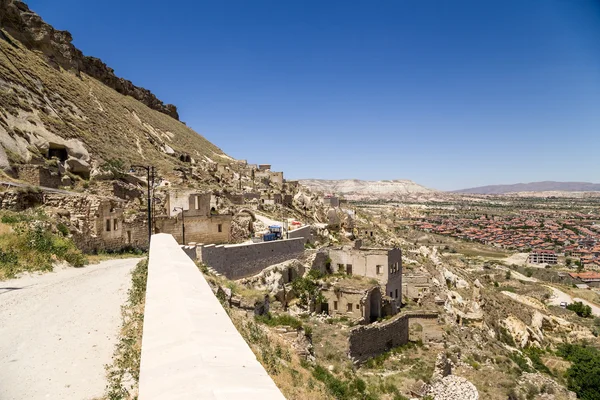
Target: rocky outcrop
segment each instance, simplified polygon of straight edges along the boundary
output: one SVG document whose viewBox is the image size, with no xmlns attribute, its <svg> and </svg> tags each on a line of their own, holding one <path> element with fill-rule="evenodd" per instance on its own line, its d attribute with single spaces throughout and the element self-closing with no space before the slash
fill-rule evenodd
<svg viewBox="0 0 600 400">
<path fill-rule="evenodd" d="M 178 120 L 179 117 L 175 106 L 171 104 L 165 104 L 147 89 L 136 86 L 130 81 L 116 76 L 113 69 L 109 67 L 98 58 L 86 56 L 72 44 L 72 35 L 67 31 L 56 30 L 48 24 L 38 15 L 29 9 L 25 3 L 17 0 L 0 0 L 0 27 L 12 37 L 18 40 L 27 48 L 39 51 L 44 54 L 48 63 L 56 68 L 60 67 L 78 74 L 84 73 L 100 81 L 120 93 L 134 98 L 151 108 L 168 115 Z M 0 37 L 9 40 L 3 33 Z"/>
</svg>

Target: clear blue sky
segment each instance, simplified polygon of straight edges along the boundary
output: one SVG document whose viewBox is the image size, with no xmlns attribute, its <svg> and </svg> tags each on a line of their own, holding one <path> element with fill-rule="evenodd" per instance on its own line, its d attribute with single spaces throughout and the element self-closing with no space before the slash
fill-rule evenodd
<svg viewBox="0 0 600 400">
<path fill-rule="evenodd" d="M 153 91 L 163 101 L 177 105 L 182 120 L 234 157 L 256 163 L 272 163 L 274 170 L 283 170 L 288 178 L 410 179 L 427 186 L 445 190 L 492 184 L 547 180 L 600 182 L 600 0 L 411 0 L 365 1 L 292 0 L 134 1 L 29 0 L 30 7 L 57 28 L 71 31 L 75 43 L 85 54 L 99 57 L 115 70 L 117 74 Z"/>
</svg>

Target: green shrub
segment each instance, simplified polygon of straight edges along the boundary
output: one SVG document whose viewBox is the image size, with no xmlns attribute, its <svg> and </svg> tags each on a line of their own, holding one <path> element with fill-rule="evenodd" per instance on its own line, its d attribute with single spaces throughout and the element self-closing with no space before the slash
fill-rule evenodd
<svg viewBox="0 0 600 400">
<path fill-rule="evenodd" d="M 69 236 L 70 232 L 68 227 L 64 224 L 63 223 L 59 223 L 58 225 L 57 223 L 57 229 L 62 235 L 66 237 Z"/>
<path fill-rule="evenodd" d="M 0 235 L 0 276 L 10 278 L 23 271 L 47 271 L 52 270 L 52 265 L 55 260 L 63 260 L 76 267 L 82 267 L 87 263 L 87 259 L 69 238 L 65 237 L 61 234 L 54 234 L 48 225 L 37 220 L 30 223 L 22 222 L 16 223 L 13 227 L 13 232 Z"/>
<path fill-rule="evenodd" d="M 566 308 L 570 310 L 575 312 L 578 316 L 585 318 L 587 318 L 591 316 L 592 311 L 590 306 L 586 305 L 585 305 L 581 302 L 576 302 L 569 304 Z"/>
<path fill-rule="evenodd" d="M 557 354 L 572 363 L 565 374 L 567 381 L 567 387 L 576 393 L 578 398 L 586 400 L 600 400 L 600 350 L 594 347 L 582 345 L 570 344 L 564 344 L 558 347 Z"/>
<path fill-rule="evenodd" d="M 255 320 L 269 326 L 289 326 L 297 330 L 303 328 L 302 322 L 298 319 L 288 314 L 274 315 L 269 313 L 259 316 L 255 316 Z"/>
</svg>

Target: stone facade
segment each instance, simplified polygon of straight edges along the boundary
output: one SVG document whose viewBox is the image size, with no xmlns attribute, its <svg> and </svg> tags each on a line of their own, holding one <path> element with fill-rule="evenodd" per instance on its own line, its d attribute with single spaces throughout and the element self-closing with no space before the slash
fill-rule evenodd
<svg viewBox="0 0 600 400">
<path fill-rule="evenodd" d="M 226 214 L 216 214 L 210 211 L 213 197 L 211 192 L 200 193 L 189 190 L 173 190 L 168 193 L 164 206 L 165 215 L 155 218 L 154 225 L 155 233 L 167 233 L 173 235 L 178 243 L 186 244 L 190 242 L 220 244 L 229 242 L 231 237 L 231 224 L 233 216 Z M 185 238 L 187 243 L 183 243 L 183 228 L 185 222 Z"/>
<path fill-rule="evenodd" d="M 304 240 L 300 239 L 278 240 L 274 241 L 248 244 L 222 245 L 217 246 L 213 245 L 198 245 L 196 249 L 196 254 L 197 260 L 212 268 L 219 273 L 223 274 L 229 279 L 239 279 L 257 274 L 267 267 L 276 264 L 295 258 L 300 257 L 304 251 Z"/>
<path fill-rule="evenodd" d="M 348 274 L 357 275 L 376 279 L 386 290 L 385 294 L 394 299 L 400 305 L 402 294 L 402 257 L 401 250 L 397 248 L 393 249 L 386 249 L 352 248 L 344 247 L 335 249 L 334 248 L 328 249 L 328 255 L 331 260 L 330 264 L 327 268 L 329 273 L 342 271 Z"/>
<path fill-rule="evenodd" d="M 431 277 L 426 275 L 403 275 L 402 288 L 402 292 L 403 296 L 407 298 L 415 301 L 422 297 L 429 292 L 431 285 Z"/>
<path fill-rule="evenodd" d="M 342 284 L 335 284 L 327 288 L 322 288 L 321 293 L 325 300 L 316 311 L 320 313 L 324 313 L 334 316 L 345 316 L 353 319 L 358 320 L 362 323 L 368 323 L 376 321 L 382 316 L 382 295 L 378 285 L 372 285 L 370 288 L 362 289 L 346 286 Z"/>
</svg>

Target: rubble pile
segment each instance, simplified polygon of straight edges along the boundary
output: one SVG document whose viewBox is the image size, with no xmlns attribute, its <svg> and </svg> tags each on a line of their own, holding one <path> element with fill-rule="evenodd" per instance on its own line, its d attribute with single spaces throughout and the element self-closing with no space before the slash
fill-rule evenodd
<svg viewBox="0 0 600 400">
<path fill-rule="evenodd" d="M 466 379 L 458 376 L 448 375 L 435 383 L 429 388 L 428 393 L 431 396 L 436 400 L 479 400 L 479 395 L 475 386 Z"/>
</svg>

